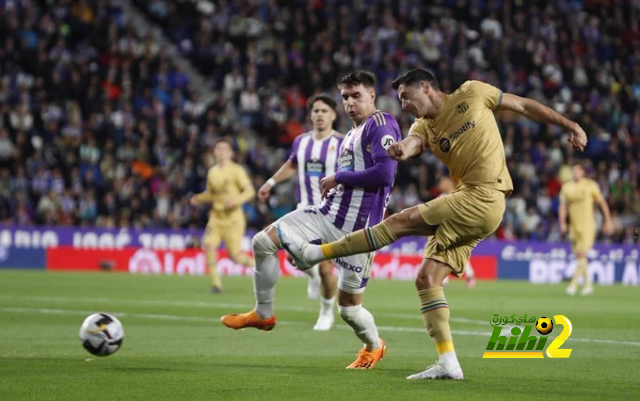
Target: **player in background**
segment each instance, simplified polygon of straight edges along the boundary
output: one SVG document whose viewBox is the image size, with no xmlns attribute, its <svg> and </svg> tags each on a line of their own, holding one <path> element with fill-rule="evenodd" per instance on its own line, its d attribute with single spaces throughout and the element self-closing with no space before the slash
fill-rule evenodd
<svg viewBox="0 0 640 401">
<path fill-rule="evenodd" d="M 596 234 L 596 225 L 594 213 L 594 201 L 598 204 L 604 217 L 603 231 L 607 236 L 613 232 L 609 208 L 596 182 L 585 177 L 584 167 L 579 163 L 575 163 L 572 167 L 573 180 L 566 182 L 562 187 L 560 194 L 559 219 L 560 228 L 563 234 L 569 232 L 573 252 L 577 258 L 577 266 L 571 282 L 565 293 L 569 295 L 575 295 L 580 277 L 584 277 L 584 287 L 580 295 L 590 295 L 594 292 L 588 270 L 588 263 L 586 254 L 594 245 Z M 569 228 L 567 228 L 567 213 L 569 217 Z"/>
<path fill-rule="evenodd" d="M 310 117 L 313 127 L 312 131 L 297 137 L 294 142 L 292 152 L 288 161 L 258 190 L 258 197 L 263 202 L 267 200 L 273 187 L 297 174 L 297 197 L 299 202 L 296 209 L 302 209 L 319 204 L 322 198 L 320 181 L 326 177 L 335 174 L 336 170 L 338 151 L 342 142 L 343 137 L 331 128 L 336 118 L 336 103 L 330 96 L 322 94 L 313 97 L 308 101 Z M 305 271 L 309 276 L 308 293 L 309 299 L 318 299 L 322 291 L 320 314 L 313 330 L 322 331 L 330 330 L 334 322 L 334 314 L 333 310 L 336 282 L 333 272 L 334 261 L 328 260 L 320 263 Z"/>
<path fill-rule="evenodd" d="M 222 240 L 224 242 L 230 258 L 234 262 L 250 267 L 254 266 L 253 259 L 248 255 L 241 253 L 241 242 L 245 232 L 246 224 L 246 218 L 241 206 L 252 199 L 255 195 L 255 190 L 244 168 L 232 161 L 233 152 L 231 142 L 225 139 L 219 139 L 214 148 L 216 163 L 208 172 L 205 191 L 193 196 L 190 201 L 193 206 L 204 204 L 211 204 L 211 210 L 209 220 L 205 230 L 204 241 L 204 248 L 208 267 L 212 282 L 212 293 L 222 293 L 222 283 L 217 271 L 216 263 L 217 259 L 217 250 Z"/>
<path fill-rule="evenodd" d="M 441 197 L 446 196 L 454 192 L 455 188 L 455 184 L 451 178 L 445 176 L 440 179 L 438 185 L 439 191 L 442 193 L 438 196 Z M 468 288 L 474 288 L 476 283 L 475 276 L 475 272 L 470 262 L 468 262 L 464 270 L 464 274 L 466 279 L 466 283 Z M 448 285 L 449 281 L 449 275 L 443 281 L 443 286 Z"/>
<path fill-rule="evenodd" d="M 273 329 L 276 323 L 274 312 L 275 287 L 279 272 L 278 249 L 286 246 L 277 227 L 284 222 L 290 231 L 310 242 L 332 242 L 351 232 L 379 223 L 382 219 L 388 202 L 398 163 L 387 154 L 386 149 L 401 139 L 399 126 L 393 116 L 375 109 L 375 75 L 366 71 L 353 71 L 337 81 L 345 112 L 353 122 L 353 127 L 346 136 L 341 146 L 338 161 L 339 172 L 324 178 L 321 183 L 321 189 L 324 200 L 320 205 L 294 211 L 255 236 L 253 240 L 253 247 L 256 264 L 254 277 L 255 309 L 247 313 L 226 315 L 222 319 L 223 324 L 234 329 L 253 327 L 267 331 Z M 338 304 L 339 314 L 364 344 L 355 361 L 346 368 L 350 369 L 372 369 L 386 352 L 386 345 L 379 337 L 373 315 L 362 306 L 363 296 L 372 264 L 373 252 L 358 255 L 336 258 L 339 275 L 338 280 Z M 309 268 L 317 263 L 313 263 L 303 268 Z"/>
<path fill-rule="evenodd" d="M 319 246 L 310 244 L 286 227 L 281 228 L 286 248 L 303 268 L 325 259 L 339 258 L 380 249 L 406 236 L 417 235 L 431 236 L 425 250 L 424 259 L 416 279 L 422 317 L 429 334 L 433 339 L 440 359 L 424 371 L 408 377 L 408 379 L 463 379 L 463 373 L 455 352 L 449 322 L 449 310 L 442 287 L 443 280 L 451 273 L 461 276 L 475 246 L 499 227 L 505 208 L 506 198 L 514 188 L 506 164 L 505 154 L 494 111 L 509 110 L 539 122 L 561 126 L 570 133 L 569 141 L 576 150 L 583 151 L 587 141 L 586 135 L 577 123 L 570 121 L 551 109 L 533 100 L 507 94 L 488 84 L 476 81 L 468 81 L 450 95 L 441 92 L 434 76 L 426 70 L 414 69 L 396 79 L 392 85 L 397 91 L 404 110 L 417 117 L 406 139 L 389 147 L 388 154 L 396 160 L 403 161 L 430 149 L 446 166 L 457 185 L 452 194 L 405 210 L 386 219 L 382 223 L 353 233 L 335 242 Z"/>
</svg>

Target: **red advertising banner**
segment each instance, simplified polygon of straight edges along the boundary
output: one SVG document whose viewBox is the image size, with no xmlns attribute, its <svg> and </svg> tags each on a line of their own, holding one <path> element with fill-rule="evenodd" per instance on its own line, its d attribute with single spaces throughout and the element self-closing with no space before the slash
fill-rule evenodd
<svg viewBox="0 0 640 401">
<path fill-rule="evenodd" d="M 105 270 L 138 274 L 195 275 L 203 275 L 207 274 L 206 258 L 202 250 L 194 249 L 179 251 L 167 251 L 142 248 L 127 248 L 118 250 L 77 249 L 70 246 L 59 247 L 47 249 L 47 255 L 46 266 L 48 270 L 83 271 L 100 271 Z M 380 279 L 413 280 L 422 262 L 422 256 L 409 256 L 386 253 L 378 253 L 374 259 L 371 277 Z M 493 256 L 472 256 L 470 262 L 475 271 L 477 279 L 495 279 L 497 274 L 497 259 Z M 252 274 L 252 269 L 238 264 L 229 259 L 226 251 L 220 250 L 217 264 L 220 275 L 243 276 L 248 276 Z M 281 270 L 281 276 L 304 276 L 304 273 L 298 270 L 287 262 L 284 252 L 280 252 Z"/>
</svg>

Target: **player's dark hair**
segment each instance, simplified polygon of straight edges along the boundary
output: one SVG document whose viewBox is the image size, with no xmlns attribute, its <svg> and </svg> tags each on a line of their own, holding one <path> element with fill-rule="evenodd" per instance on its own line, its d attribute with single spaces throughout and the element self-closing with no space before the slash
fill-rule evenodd
<svg viewBox="0 0 640 401">
<path fill-rule="evenodd" d="M 412 69 L 403 74 L 398 77 L 392 82 L 392 86 L 394 90 L 398 90 L 399 86 L 402 85 L 408 86 L 409 85 L 419 87 L 423 81 L 427 81 L 434 89 L 439 90 L 439 86 L 434 74 L 429 71 L 425 69 Z"/>
<path fill-rule="evenodd" d="M 320 101 L 324 103 L 330 107 L 331 109 L 335 111 L 337 106 L 337 102 L 330 96 L 326 94 L 318 94 L 313 96 L 308 100 L 307 104 L 309 111 L 311 111 L 315 102 Z"/>
<path fill-rule="evenodd" d="M 338 79 L 337 84 L 338 86 L 343 85 L 351 87 L 354 86 L 362 85 L 368 88 L 375 88 L 376 83 L 376 79 L 375 75 L 371 72 L 363 70 L 355 70 L 350 72 L 346 75 Z"/>
<path fill-rule="evenodd" d="M 219 144 L 223 143 L 227 144 L 233 151 L 233 146 L 232 141 L 228 138 L 224 137 L 222 138 L 217 139 L 214 145 L 214 150 Z"/>
</svg>

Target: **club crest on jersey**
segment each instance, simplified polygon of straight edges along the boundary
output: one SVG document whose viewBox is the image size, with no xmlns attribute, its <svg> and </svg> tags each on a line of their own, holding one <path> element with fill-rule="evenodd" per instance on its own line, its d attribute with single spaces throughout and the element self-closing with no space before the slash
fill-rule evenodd
<svg viewBox="0 0 640 401">
<path fill-rule="evenodd" d="M 338 166 L 340 171 L 350 171 L 354 169 L 355 163 L 355 159 L 353 151 L 349 150 L 350 149 L 345 149 L 338 160 Z"/>
<path fill-rule="evenodd" d="M 310 176 L 321 176 L 325 175 L 325 165 L 323 161 L 318 159 L 314 159 L 307 161 L 305 164 L 305 173 Z"/>
<path fill-rule="evenodd" d="M 384 149 L 387 150 L 391 145 L 395 143 L 395 139 L 390 135 L 385 135 L 381 140 L 381 144 Z"/>
<path fill-rule="evenodd" d="M 464 114 L 469 108 L 468 102 L 464 101 L 462 102 L 456 106 L 458 114 Z"/>
</svg>

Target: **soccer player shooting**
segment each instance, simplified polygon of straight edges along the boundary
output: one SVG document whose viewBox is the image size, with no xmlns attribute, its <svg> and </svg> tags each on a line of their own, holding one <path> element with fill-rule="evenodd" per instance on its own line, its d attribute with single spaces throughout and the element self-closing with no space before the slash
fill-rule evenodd
<svg viewBox="0 0 640 401">
<path fill-rule="evenodd" d="M 429 335 L 433 338 L 439 357 L 438 361 L 422 372 L 409 376 L 408 379 L 463 379 L 463 373 L 455 352 L 449 322 L 449 310 L 442 287 L 443 280 L 450 274 L 461 275 L 475 246 L 499 227 L 505 208 L 505 199 L 513 190 L 512 180 L 507 168 L 504 149 L 494 112 L 498 110 L 508 110 L 542 123 L 560 126 L 570 133 L 569 141 L 575 150 L 583 151 L 587 142 L 586 134 L 577 123 L 570 121 L 551 109 L 533 100 L 507 94 L 488 84 L 476 81 L 467 81 L 452 94 L 441 92 L 434 76 L 426 70 L 414 69 L 399 77 L 393 83 L 404 109 L 417 117 L 404 141 L 389 146 L 387 152 L 394 160 L 403 161 L 430 149 L 447 167 L 456 186 L 452 194 L 410 208 L 389 217 L 379 224 L 352 233 L 334 242 L 318 246 L 310 244 L 285 226 L 280 227 L 287 251 L 291 253 L 299 266 L 313 265 L 324 259 L 339 258 L 380 249 L 406 236 L 423 235 L 430 237 L 425 249 L 424 257 L 415 282 L 419 297 L 421 314 Z"/>
</svg>

